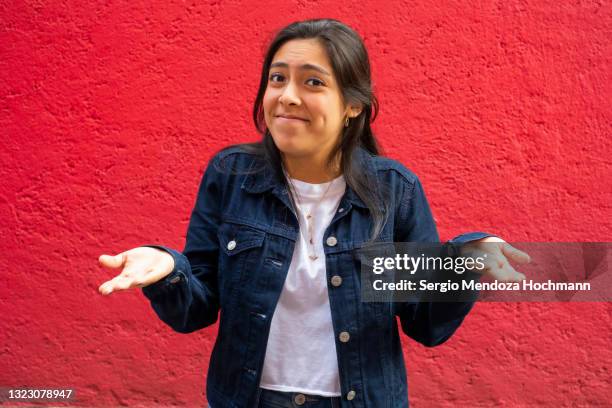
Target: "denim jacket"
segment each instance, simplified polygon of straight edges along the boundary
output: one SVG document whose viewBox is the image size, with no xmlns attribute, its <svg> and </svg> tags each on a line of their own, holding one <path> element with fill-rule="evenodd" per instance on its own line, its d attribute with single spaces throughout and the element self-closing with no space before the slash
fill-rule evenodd
<svg viewBox="0 0 612 408">
<path fill-rule="evenodd" d="M 174 258 L 175 268 L 166 278 L 142 289 L 160 319 L 178 332 L 187 333 L 212 325 L 219 319 L 218 335 L 211 355 L 206 388 L 208 401 L 212 407 L 256 408 L 258 404 L 260 380 L 272 316 L 283 286 L 299 232 L 299 225 L 284 184 L 269 166 L 258 172 L 247 171 L 255 167 L 256 156 L 233 147 L 215 155 L 209 164 L 202 179 L 189 224 L 184 252 L 161 246 L 149 245 L 168 251 Z M 367 206 L 348 185 L 336 212 L 323 237 L 330 308 L 335 336 L 343 408 L 408 407 L 407 381 L 396 315 L 404 333 L 424 345 L 433 346 L 443 343 L 454 333 L 472 306 L 472 302 L 434 303 L 361 302 L 360 262 L 353 252 L 369 239 L 371 220 Z M 384 242 L 439 242 L 438 233 L 420 182 L 413 173 L 397 161 L 372 155 L 360 147 L 354 155 L 361 169 L 376 178 L 379 185 L 389 188 L 388 219 L 378 239 Z M 459 244 L 489 236 L 483 232 L 460 235 L 452 241 Z M 349 332 L 349 341 L 339 341 L 340 332 Z"/>
</svg>

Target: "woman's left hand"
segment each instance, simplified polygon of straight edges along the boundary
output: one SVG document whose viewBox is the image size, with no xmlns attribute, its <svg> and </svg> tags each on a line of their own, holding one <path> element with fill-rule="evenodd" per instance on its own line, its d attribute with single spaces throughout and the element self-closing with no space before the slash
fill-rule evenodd
<svg viewBox="0 0 612 408">
<path fill-rule="evenodd" d="M 482 269 L 473 269 L 473 271 L 489 276 L 496 280 L 503 282 L 517 282 L 525 280 L 525 275 L 515 270 L 511 264 L 511 262 L 519 264 L 529 263 L 531 259 L 528 254 L 515 248 L 502 239 L 495 237 L 488 237 L 465 244 L 462 248 L 461 253 L 462 256 L 469 256 L 473 258 L 479 257 L 483 257 L 485 267 Z"/>
</svg>

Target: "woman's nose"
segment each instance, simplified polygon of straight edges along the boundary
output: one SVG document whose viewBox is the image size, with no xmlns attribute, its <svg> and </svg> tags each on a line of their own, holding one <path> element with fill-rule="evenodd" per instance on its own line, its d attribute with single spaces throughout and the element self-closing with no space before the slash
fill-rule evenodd
<svg viewBox="0 0 612 408">
<path fill-rule="evenodd" d="M 294 85 L 290 81 L 284 88 L 282 93 L 279 98 L 279 102 L 283 105 L 299 105 L 301 102 Z"/>
</svg>

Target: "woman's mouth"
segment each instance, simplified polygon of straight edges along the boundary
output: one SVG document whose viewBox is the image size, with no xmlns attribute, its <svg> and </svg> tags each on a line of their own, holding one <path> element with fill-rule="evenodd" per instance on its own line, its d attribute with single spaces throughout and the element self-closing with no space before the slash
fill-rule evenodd
<svg viewBox="0 0 612 408">
<path fill-rule="evenodd" d="M 284 123 L 303 123 L 307 122 L 307 120 L 297 117 L 291 116 L 277 115 L 276 118 L 279 122 Z"/>
</svg>

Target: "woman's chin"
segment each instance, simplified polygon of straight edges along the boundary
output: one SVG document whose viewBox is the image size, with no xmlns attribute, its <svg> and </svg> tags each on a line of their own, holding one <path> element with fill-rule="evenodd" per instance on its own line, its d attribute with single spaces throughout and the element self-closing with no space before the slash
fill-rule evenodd
<svg viewBox="0 0 612 408">
<path fill-rule="evenodd" d="M 304 151 L 304 148 L 298 143 L 299 139 L 297 134 L 294 135 L 290 134 L 283 133 L 272 137 L 275 143 L 275 144 L 279 150 L 283 153 L 291 155 L 298 155 Z"/>
</svg>

